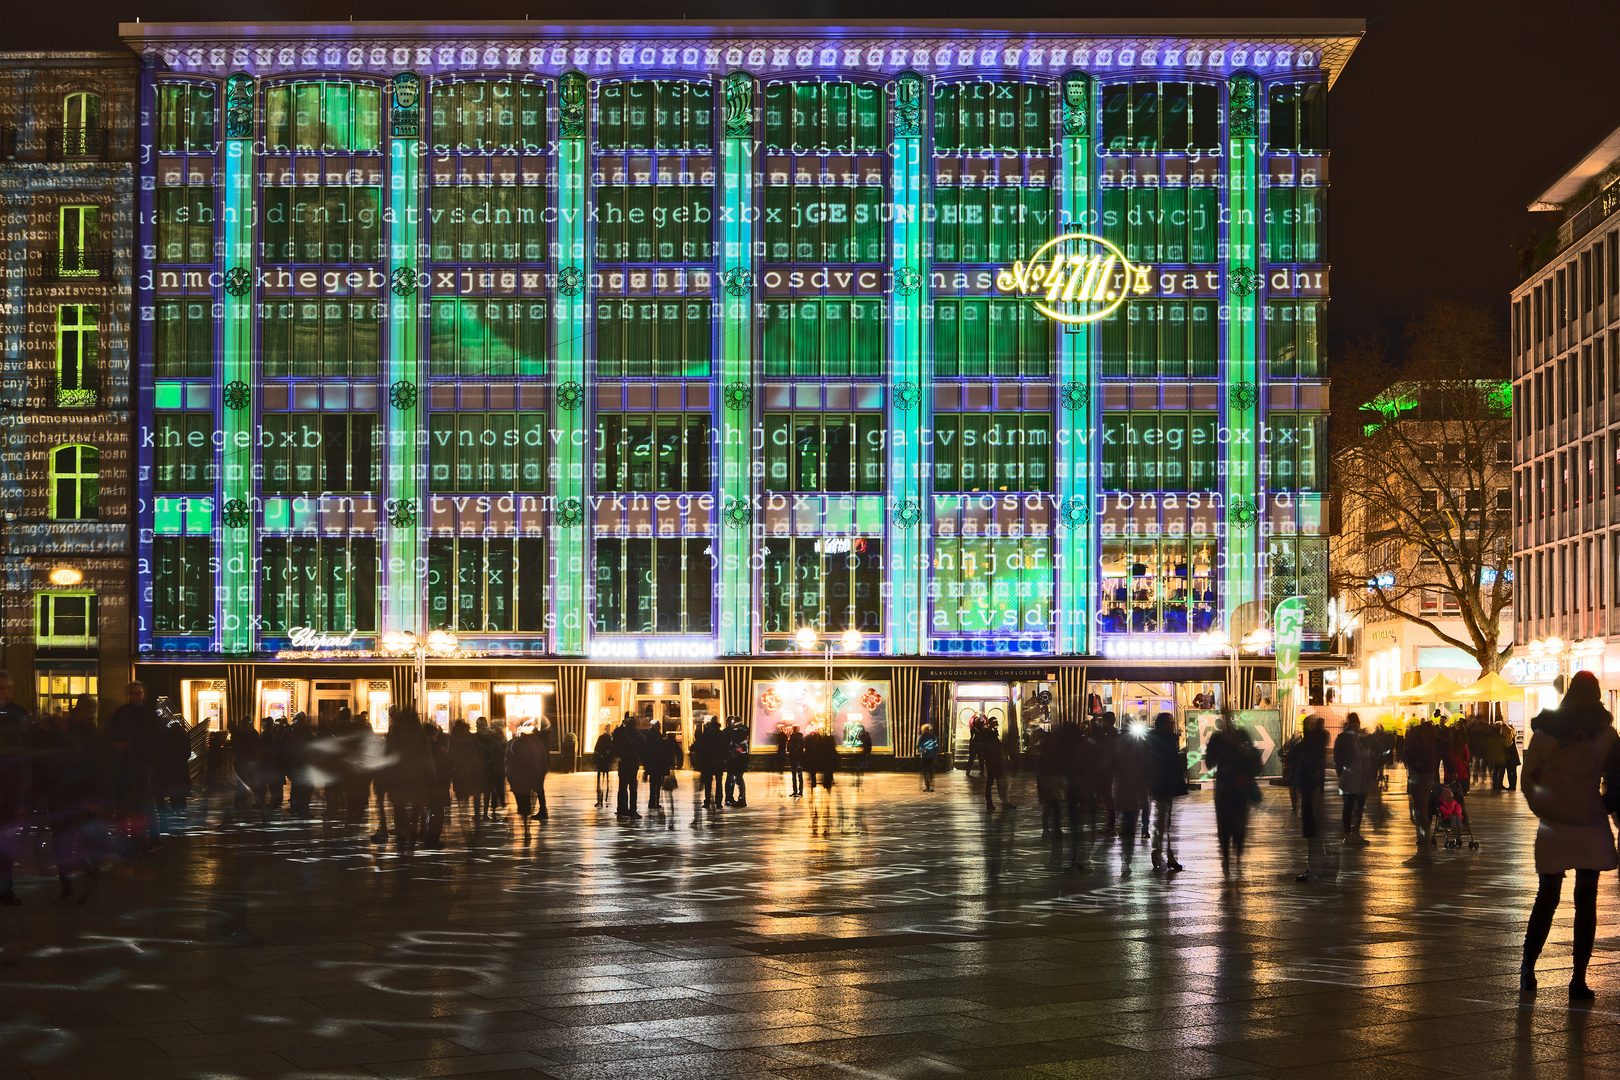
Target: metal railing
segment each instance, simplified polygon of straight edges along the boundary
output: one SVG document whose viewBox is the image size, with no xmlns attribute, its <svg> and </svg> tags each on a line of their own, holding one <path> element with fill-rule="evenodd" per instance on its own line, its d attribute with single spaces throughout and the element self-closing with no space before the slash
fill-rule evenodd
<svg viewBox="0 0 1620 1080">
<path fill-rule="evenodd" d="M 108 145 L 107 130 L 99 125 L 61 126 L 48 128 L 46 132 L 46 159 L 54 161 L 77 160 L 106 160 Z"/>
<path fill-rule="evenodd" d="M 112 271 L 112 251 L 103 248 L 95 249 L 64 248 L 37 252 L 34 268 L 36 277 L 43 282 L 68 282 L 80 280 L 94 280 L 110 278 Z"/>
<path fill-rule="evenodd" d="M 1558 248 L 1561 251 L 1586 235 L 1620 208 L 1620 180 L 1616 180 L 1603 189 L 1593 200 L 1571 214 L 1559 227 Z"/>
<path fill-rule="evenodd" d="M 45 408 L 53 410 L 76 410 L 97 408 L 102 398 L 102 386 L 100 372 L 94 368 L 77 372 L 57 373 L 51 377 L 45 400 Z"/>
</svg>

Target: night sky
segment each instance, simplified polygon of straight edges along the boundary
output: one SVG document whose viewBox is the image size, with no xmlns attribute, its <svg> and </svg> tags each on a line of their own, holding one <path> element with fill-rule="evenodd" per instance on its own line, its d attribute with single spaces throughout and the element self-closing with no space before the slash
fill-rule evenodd
<svg viewBox="0 0 1620 1080">
<path fill-rule="evenodd" d="M 1134 0 L 1128 3 L 992 4 L 954 0 L 878 5 L 857 3 L 724 5 L 691 1 L 684 14 L 695 20 L 887 18 L 924 17 L 1162 17 L 1363 18 L 1368 31 L 1330 97 L 1331 191 L 1328 216 L 1332 283 L 1330 342 L 1335 351 L 1350 337 L 1374 334 L 1397 340 L 1409 317 L 1432 297 L 1492 308 L 1505 322 L 1508 292 L 1516 282 L 1516 254 L 1526 237 L 1553 224 L 1552 215 L 1526 213 L 1525 205 L 1620 122 L 1620 99 L 1613 93 L 1614 56 L 1620 41 L 1620 3 L 1610 0 L 1291 0 L 1213 3 L 1184 0 Z M 367 0 L 230 1 L 132 0 L 122 4 L 11 4 L 0 37 L 1 50 L 118 48 L 118 21 L 208 21 L 230 14 L 239 20 L 432 19 L 447 15 L 485 19 L 611 17 L 667 20 L 681 15 L 686 1 L 561 6 L 547 0 L 488 0 L 470 5 Z"/>
</svg>

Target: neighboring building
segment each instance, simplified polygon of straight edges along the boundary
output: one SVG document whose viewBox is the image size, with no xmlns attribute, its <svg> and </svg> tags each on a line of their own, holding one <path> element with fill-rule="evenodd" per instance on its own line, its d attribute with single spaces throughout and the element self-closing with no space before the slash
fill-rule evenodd
<svg viewBox="0 0 1620 1080">
<path fill-rule="evenodd" d="M 1415 541 L 1427 537 L 1511 553 L 1512 460 L 1505 409 L 1459 421 L 1443 400 L 1450 386 L 1400 383 L 1362 410 L 1369 427 L 1385 423 L 1401 424 L 1400 436 L 1378 446 L 1369 456 L 1387 478 L 1387 488 L 1365 488 L 1350 448 L 1337 448 L 1344 477 L 1336 488 L 1338 528 L 1330 555 L 1338 580 L 1367 584 L 1343 590 L 1332 605 L 1335 628 L 1343 634 L 1345 666 L 1323 674 L 1335 705 L 1387 705 L 1391 695 L 1442 673 L 1465 686 L 1480 678 L 1481 666 L 1474 653 L 1439 636 L 1471 642 L 1458 592 L 1451 588 L 1438 559 Z M 1504 584 L 1506 606 L 1497 613 L 1498 649 L 1508 647 L 1514 627 L 1511 585 Z M 1482 381 L 1471 386 L 1493 403 L 1506 400 L 1507 383 Z M 1482 623 L 1488 623 L 1496 568 L 1492 567 L 1481 593 Z M 1387 502 L 1408 505 L 1419 512 L 1411 518 L 1388 512 Z M 1390 608 L 1416 615 L 1430 625 L 1410 621 Z"/>
<path fill-rule="evenodd" d="M 1025 725 L 1092 700 L 1135 718 L 1224 694 L 1225 661 L 1198 640 L 1241 606 L 1308 596 L 1306 651 L 1320 655 L 1326 628 L 1322 318 L 1326 297 L 1327 90 L 1359 40 L 1360 21 L 1162 22 L 678 25 L 124 25 L 144 73 L 140 229 L 140 670 L 196 716 L 381 709 L 416 695 L 410 661 L 383 652 L 385 633 L 450 628 L 458 654 L 428 660 L 425 706 L 437 717 L 548 715 L 583 746 L 626 711 L 685 736 L 701 714 L 751 715 L 757 738 L 826 709 L 872 727 L 879 750 L 909 756 L 924 717 L 952 732 L 976 709 Z M 837 684 L 821 686 L 822 645 L 832 639 Z M 1243 665 L 1244 683 L 1270 679 L 1264 656 Z"/>
<path fill-rule="evenodd" d="M 132 672 L 130 522 L 134 512 L 131 466 L 130 333 L 138 83 L 137 63 L 127 54 L 0 54 L 0 233 L 4 238 L 3 358 L 0 362 L 0 538 L 4 561 L 4 664 L 15 677 L 18 701 L 46 712 L 64 709 L 78 696 L 109 690 L 119 695 Z"/>
<path fill-rule="evenodd" d="M 1620 392 L 1620 220 L 1611 219 L 1620 202 L 1620 129 L 1616 129 L 1529 205 L 1532 211 L 1558 211 L 1564 215 L 1549 255 L 1512 293 L 1510 330 L 1513 365 L 1517 614 L 1515 641 L 1523 644 L 1506 674 L 1553 699 L 1555 678 L 1580 666 L 1607 675 L 1620 667 L 1620 547 L 1615 528 L 1620 518 L 1620 407 L 1613 401 Z M 1530 644 L 1550 638 L 1589 643 L 1582 655 L 1531 655 Z"/>
</svg>

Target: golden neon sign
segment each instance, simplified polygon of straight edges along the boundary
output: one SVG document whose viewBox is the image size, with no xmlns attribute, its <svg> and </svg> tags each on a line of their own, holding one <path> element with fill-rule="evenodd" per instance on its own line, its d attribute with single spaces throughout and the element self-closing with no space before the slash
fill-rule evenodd
<svg viewBox="0 0 1620 1080">
<path fill-rule="evenodd" d="M 1034 307 L 1047 317 L 1069 324 L 1087 323 L 1109 316 L 1130 294 L 1145 295 L 1151 291 L 1151 265 L 1133 265 L 1113 242 L 1091 234 L 1070 233 L 1050 240 L 1038 250 L 1028 264 L 1016 261 L 1010 269 L 1001 269 L 996 276 L 996 290 L 1024 297 L 1035 297 Z"/>
</svg>

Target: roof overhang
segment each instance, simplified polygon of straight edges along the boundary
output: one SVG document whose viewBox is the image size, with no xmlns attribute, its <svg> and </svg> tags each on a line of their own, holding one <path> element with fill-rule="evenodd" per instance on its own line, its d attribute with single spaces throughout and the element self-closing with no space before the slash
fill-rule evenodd
<svg viewBox="0 0 1620 1080">
<path fill-rule="evenodd" d="M 1562 209 L 1591 180 L 1600 175 L 1620 159 L 1620 128 L 1616 128 L 1539 196 L 1527 207 L 1531 211 L 1549 211 Z"/>
</svg>

